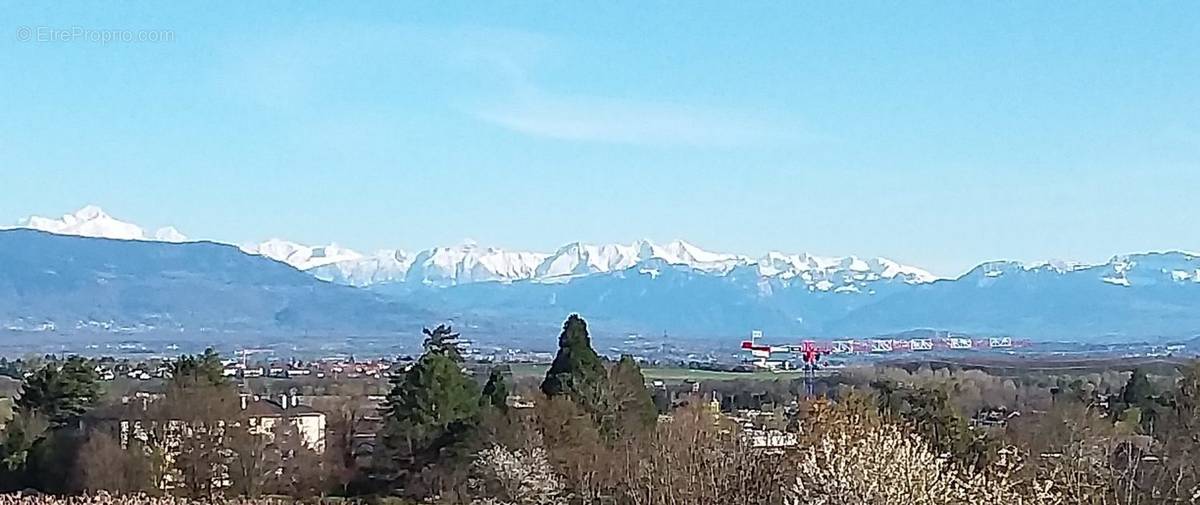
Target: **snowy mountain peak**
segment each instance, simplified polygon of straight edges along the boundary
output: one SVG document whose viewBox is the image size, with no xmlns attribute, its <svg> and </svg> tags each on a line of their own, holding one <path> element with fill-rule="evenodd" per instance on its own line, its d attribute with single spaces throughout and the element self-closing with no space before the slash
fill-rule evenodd
<svg viewBox="0 0 1200 505">
<path fill-rule="evenodd" d="M 415 256 L 403 250 L 382 250 L 359 259 L 331 263 L 311 268 L 307 271 L 321 280 L 354 286 L 362 287 L 378 284 L 400 282 L 405 281 L 407 273 L 414 262 Z"/>
<path fill-rule="evenodd" d="M 1027 268 L 1033 269 L 1044 268 L 1050 269 L 1057 272 L 1064 273 L 1070 272 L 1078 269 L 1087 268 L 1088 265 L 1075 261 L 1056 259 L 1052 259 L 1050 260 L 1036 262 L 1028 265 Z"/>
<path fill-rule="evenodd" d="M 706 267 L 712 268 L 720 266 L 728 266 L 733 263 L 747 260 L 747 258 L 739 255 L 715 253 L 708 251 L 682 240 L 675 240 L 663 246 L 660 256 L 674 263 L 691 265 L 699 268 Z"/>
<path fill-rule="evenodd" d="M 80 221 L 88 221 L 100 219 L 111 219 L 111 216 L 104 212 L 101 207 L 94 205 L 86 205 L 75 212 L 64 217 L 64 220 L 71 218 Z"/>
<path fill-rule="evenodd" d="M 95 205 L 86 205 L 78 210 L 56 219 L 37 216 L 32 216 L 18 221 L 17 228 L 33 229 L 63 235 L 68 235 L 125 240 L 154 240 L 174 242 L 183 242 L 188 239 L 172 226 L 158 230 L 152 238 L 140 226 L 113 218 L 100 207 Z"/>
<path fill-rule="evenodd" d="M 188 238 L 173 226 L 166 226 L 155 231 L 154 240 L 157 241 L 179 243 L 188 241 Z"/>
<path fill-rule="evenodd" d="M 761 277 L 804 282 L 816 291 L 859 292 L 870 282 L 895 280 L 908 284 L 922 284 L 936 281 L 938 277 L 922 269 L 902 264 L 886 258 L 861 258 L 856 256 L 838 257 L 815 256 L 806 253 L 796 254 L 789 254 L 774 251 L 768 253 L 753 263 Z"/>
<path fill-rule="evenodd" d="M 241 246 L 242 251 L 251 254 L 259 255 L 285 263 L 301 270 L 307 270 L 335 263 L 359 260 L 363 256 L 355 251 L 332 244 L 321 246 L 308 246 L 276 238 L 273 238 L 258 244 L 248 244 Z"/>
<path fill-rule="evenodd" d="M 958 279 L 975 278 L 980 285 L 989 285 L 1009 279 L 1026 279 L 1030 276 L 1065 277 L 1078 275 L 1091 278 L 1109 285 L 1121 288 L 1134 288 L 1169 284 L 1200 283 L 1200 256 L 1188 252 L 1168 251 L 1114 256 L 1105 263 L 1087 263 L 1056 261 L 1043 261 L 1027 263 L 1015 261 L 992 261 L 983 263 Z"/>
<path fill-rule="evenodd" d="M 455 247 L 439 247 L 422 251 L 416 255 L 405 276 L 406 281 L 426 284 L 443 285 L 492 281 L 508 282 L 531 278 L 539 264 L 548 256 L 544 254 L 525 252 L 512 252 L 492 247 L 481 248 L 473 244 L 466 244 Z"/>
</svg>

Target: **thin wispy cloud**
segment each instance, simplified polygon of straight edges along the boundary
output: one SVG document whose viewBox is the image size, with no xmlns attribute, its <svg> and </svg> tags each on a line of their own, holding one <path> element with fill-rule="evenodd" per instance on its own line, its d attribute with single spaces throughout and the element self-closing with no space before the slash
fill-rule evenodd
<svg viewBox="0 0 1200 505">
<path fill-rule="evenodd" d="M 554 97 L 539 95 L 481 108 L 475 112 L 477 117 L 492 124 L 527 135 L 562 140 L 649 146 L 687 146 L 732 147 L 774 144 L 805 139 L 798 125 L 774 121 L 741 112 L 720 110 L 677 104 L 636 101 L 596 97 Z"/>
<path fill-rule="evenodd" d="M 329 116 L 353 115 L 391 105 L 396 99 L 385 90 L 400 89 L 427 97 L 427 103 L 442 103 L 484 123 L 532 137 L 569 141 L 642 146 L 714 147 L 719 148 L 778 145 L 813 139 L 797 122 L 759 112 L 726 108 L 721 105 L 676 102 L 666 97 L 637 99 L 584 95 L 546 90 L 538 77 L 545 61 L 574 55 L 554 40 L 537 33 L 481 27 L 437 28 L 392 24 L 316 25 L 301 31 L 249 36 L 229 45 L 229 61 L 216 76 L 219 91 L 248 105 L 259 106 L 277 113 L 296 114 L 309 123 L 324 123 Z M 356 96 L 374 96 L 372 103 L 355 107 Z M 244 47 L 260 48 L 247 52 Z"/>
<path fill-rule="evenodd" d="M 434 27 L 387 23 L 326 23 L 278 32 L 242 35 L 226 43 L 212 80 L 221 94 L 273 109 L 305 110 L 311 107 L 372 99 L 370 108 L 379 108 L 381 95 L 386 99 L 387 90 L 400 89 L 429 95 L 430 99 L 450 103 L 459 94 L 521 90 L 526 79 L 524 73 L 549 43 L 542 35 L 522 31 L 470 26 L 462 27 Z"/>
</svg>

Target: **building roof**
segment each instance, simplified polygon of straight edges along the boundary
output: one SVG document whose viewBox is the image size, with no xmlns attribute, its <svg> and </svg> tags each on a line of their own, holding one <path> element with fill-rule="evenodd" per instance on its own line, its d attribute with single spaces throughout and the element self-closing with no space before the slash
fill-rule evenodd
<svg viewBox="0 0 1200 505">
<path fill-rule="evenodd" d="M 320 416 L 325 414 L 303 405 L 297 405 L 290 407 L 284 407 L 279 403 L 275 401 L 266 399 L 261 399 L 257 401 L 247 402 L 247 405 L 243 412 L 252 417 L 277 417 Z"/>
</svg>

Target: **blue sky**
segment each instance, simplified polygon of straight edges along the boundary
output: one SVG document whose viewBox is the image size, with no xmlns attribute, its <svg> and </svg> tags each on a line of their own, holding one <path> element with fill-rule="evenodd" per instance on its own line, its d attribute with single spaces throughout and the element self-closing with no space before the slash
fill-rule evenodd
<svg viewBox="0 0 1200 505">
<path fill-rule="evenodd" d="M 277 236 L 308 243 L 335 242 L 363 250 L 449 245 L 467 238 L 500 247 L 550 250 L 567 241 L 689 240 L 709 249 L 756 254 L 772 249 L 821 254 L 883 255 L 953 276 L 988 258 L 1105 260 L 1111 254 L 1158 249 L 1200 250 L 1200 3 L 1190 2 L 753 2 L 569 2 L 283 3 L 2 3 L 5 33 L 0 38 L 0 224 L 31 214 L 59 215 L 90 202 L 146 227 L 173 224 L 189 235 L 241 242 Z M 169 42 L 102 42 L 84 39 L 44 40 L 51 29 L 171 33 Z"/>
</svg>

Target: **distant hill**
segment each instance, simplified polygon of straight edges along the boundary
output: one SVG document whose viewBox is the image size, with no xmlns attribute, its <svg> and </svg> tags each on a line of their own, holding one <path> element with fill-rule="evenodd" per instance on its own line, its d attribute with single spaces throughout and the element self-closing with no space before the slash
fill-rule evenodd
<svg viewBox="0 0 1200 505">
<path fill-rule="evenodd" d="M 577 311 L 633 330 L 701 335 L 743 335 L 751 329 L 766 329 L 769 333 L 834 338 L 896 334 L 917 329 L 949 330 L 977 335 L 1006 335 L 1043 340 L 1102 342 L 1192 338 L 1200 334 L 1200 257 L 1178 252 L 1119 256 L 1102 265 L 1028 265 L 1012 262 L 986 263 L 958 278 L 917 284 L 898 279 L 877 279 L 867 282 L 849 281 L 845 284 L 859 289 L 820 290 L 808 283 L 762 276 L 749 267 L 717 273 L 661 262 L 646 262 L 622 271 L 592 275 L 564 283 L 476 283 L 445 288 L 417 287 L 399 284 L 377 286 L 396 296 L 446 310 L 475 310 L 516 317 L 545 317 Z"/>
<path fill-rule="evenodd" d="M 1121 255 L 1102 265 L 1028 266 L 1013 262 L 996 262 L 983 264 L 957 279 L 940 281 L 910 288 L 861 308 L 828 325 L 831 330 L 847 333 L 870 332 L 918 327 L 947 328 L 978 334 L 1004 334 L 1070 341 L 1120 341 L 1163 338 L 1182 339 L 1200 335 L 1200 256 L 1179 252 Z"/>
<path fill-rule="evenodd" d="M 284 264 L 259 256 L 248 255 L 233 246 L 204 242 L 180 243 L 76 237 L 31 230 L 0 230 L 0 329 L 29 331 L 53 329 L 58 332 L 93 331 L 137 333 L 203 331 L 283 334 L 301 331 L 327 331 L 377 333 L 418 327 L 432 318 L 428 312 L 365 291 L 324 282 Z"/>
</svg>

